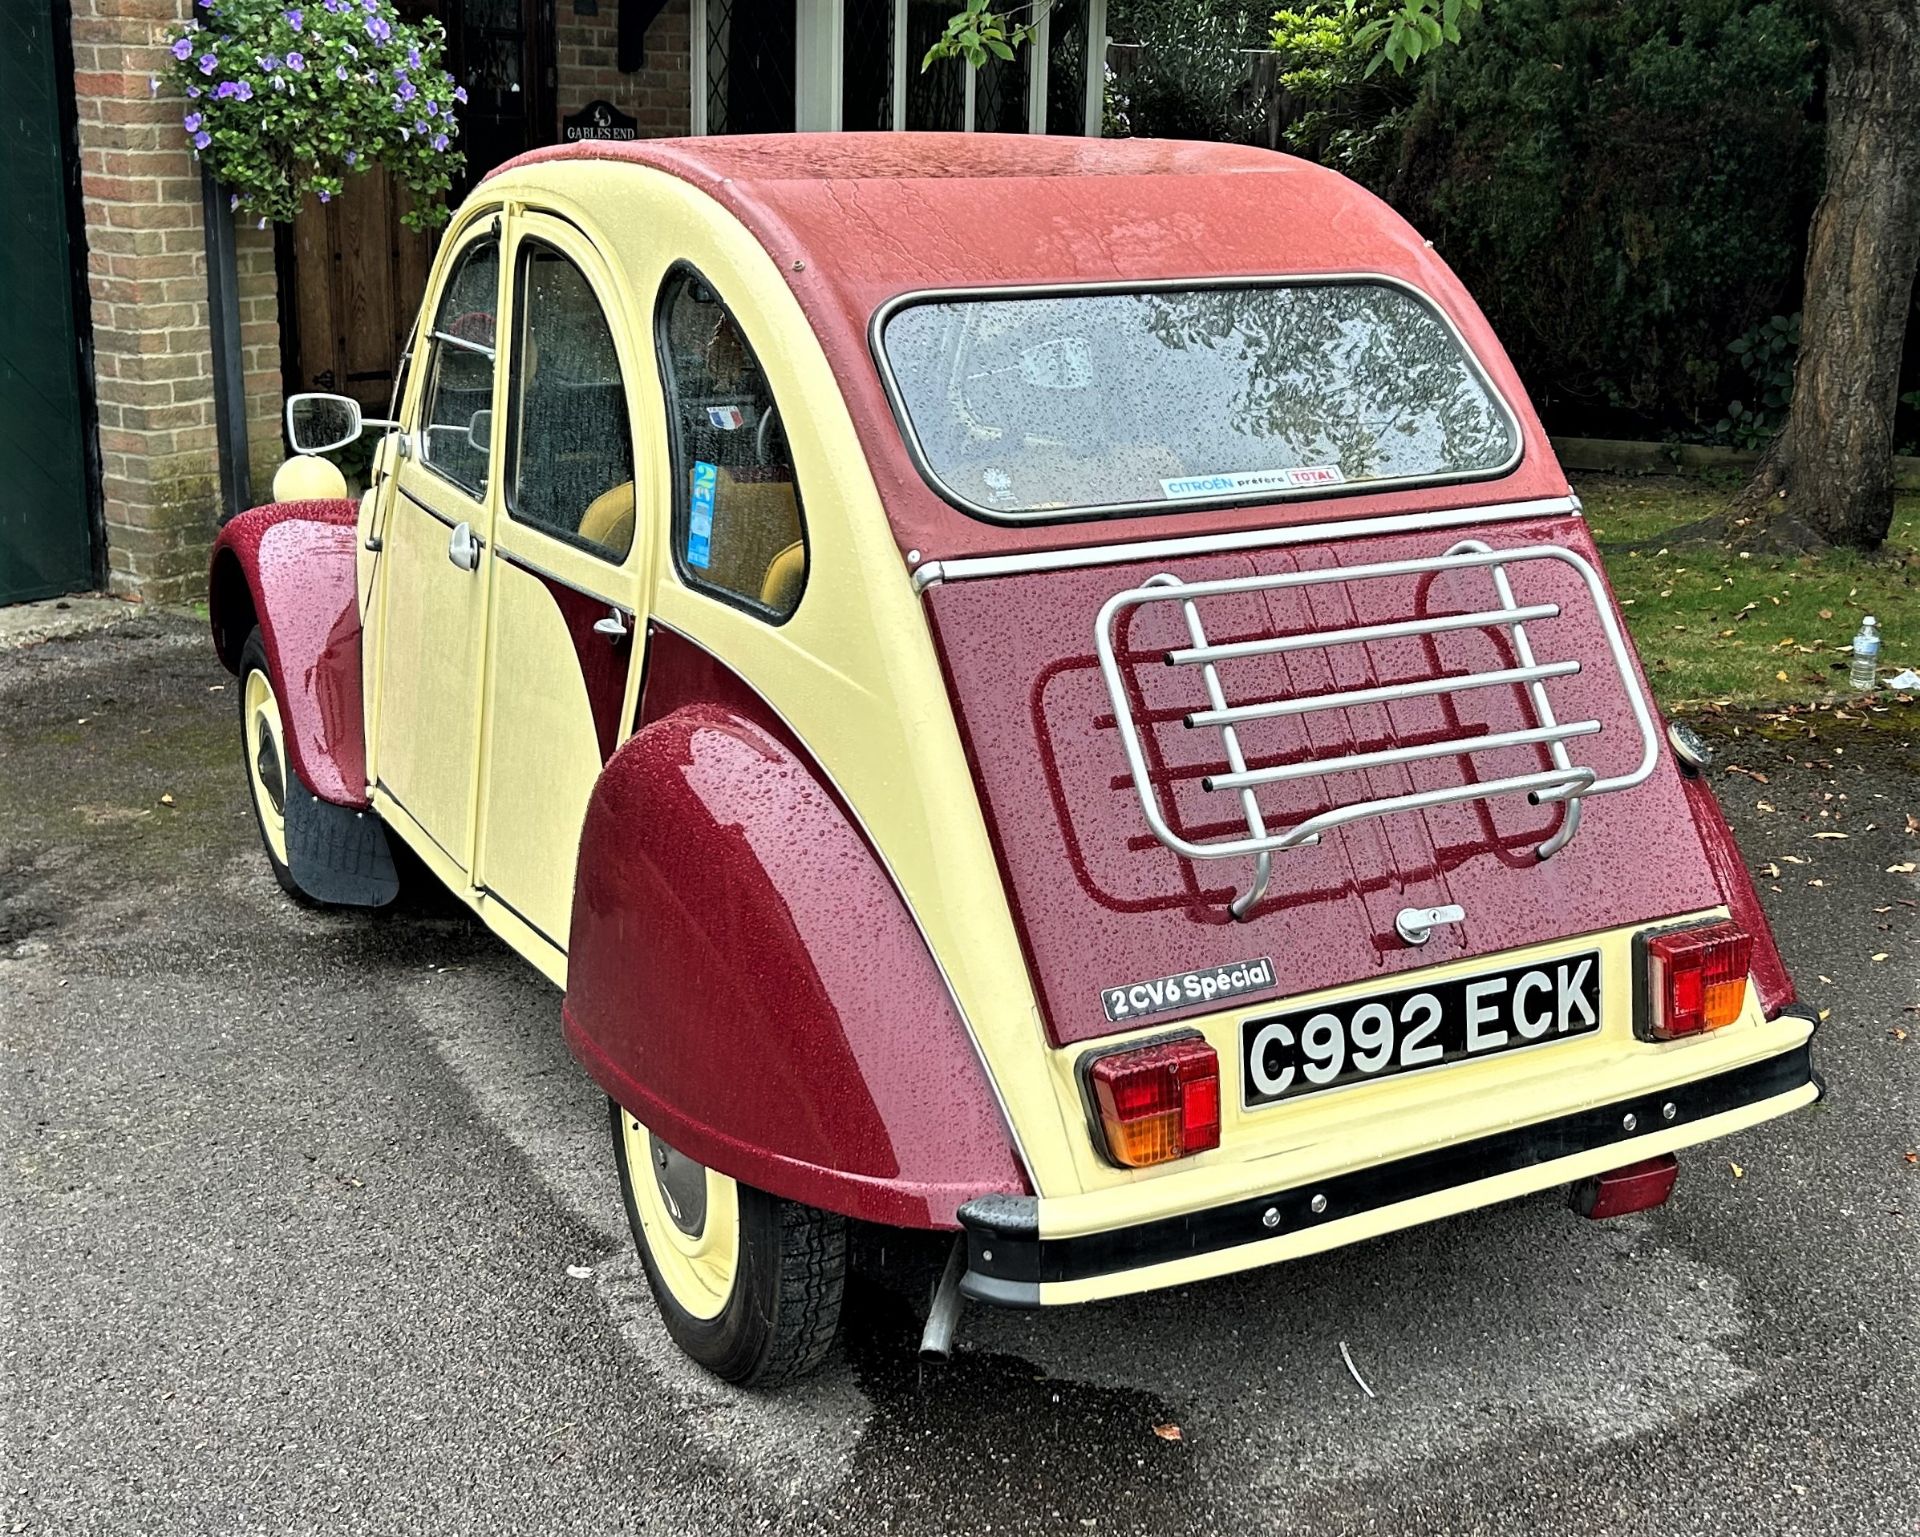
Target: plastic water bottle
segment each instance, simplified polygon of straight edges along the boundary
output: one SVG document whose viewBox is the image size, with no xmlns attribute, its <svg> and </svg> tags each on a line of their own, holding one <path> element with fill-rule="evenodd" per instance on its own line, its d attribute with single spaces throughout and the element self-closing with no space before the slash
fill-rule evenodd
<svg viewBox="0 0 1920 1537">
<path fill-rule="evenodd" d="M 1856 691 L 1868 691 L 1875 687 L 1881 640 L 1877 620 L 1873 615 L 1867 615 L 1852 642 L 1852 652 L 1849 675 L 1850 686 Z"/>
</svg>

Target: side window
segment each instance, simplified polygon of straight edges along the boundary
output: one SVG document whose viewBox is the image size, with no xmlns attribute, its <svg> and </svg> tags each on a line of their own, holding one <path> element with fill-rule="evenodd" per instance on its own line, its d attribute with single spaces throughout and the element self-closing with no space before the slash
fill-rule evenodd
<svg viewBox="0 0 1920 1537">
<path fill-rule="evenodd" d="M 429 339 L 431 352 L 421 420 L 420 457 L 437 472 L 476 496 L 484 496 L 489 477 L 489 444 L 496 348 L 499 251 L 497 238 L 487 236 L 467 249 L 444 289 Z"/>
<path fill-rule="evenodd" d="M 669 276 L 662 290 L 658 319 L 658 340 L 675 462 L 674 553 L 684 580 L 774 622 L 784 621 L 796 609 L 806 580 L 807 554 L 801 504 L 783 420 L 764 372 L 742 331 L 715 291 L 696 273 L 682 268 Z"/>
<path fill-rule="evenodd" d="M 635 526 L 634 459 L 627 404 L 612 331 L 585 277 L 568 259 L 550 247 L 527 241 L 520 249 L 515 298 L 516 331 L 510 435 L 508 512 L 514 519 L 619 562 L 632 546 Z"/>
</svg>

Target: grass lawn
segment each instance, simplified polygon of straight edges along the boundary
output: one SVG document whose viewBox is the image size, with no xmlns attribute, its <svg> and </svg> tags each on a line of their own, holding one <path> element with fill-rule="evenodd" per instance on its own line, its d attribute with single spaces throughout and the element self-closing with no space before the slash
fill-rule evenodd
<svg viewBox="0 0 1920 1537">
<path fill-rule="evenodd" d="M 1733 489 L 1689 479 L 1589 477 L 1575 484 L 1652 684 L 1667 709 L 1710 702 L 1750 705 L 1806 704 L 1847 691 L 1845 674 L 1852 638 L 1866 612 L 1881 621 L 1883 672 L 1920 666 L 1920 494 L 1901 495 L 1887 544 L 1872 558 L 1836 551 L 1817 557 L 1736 556 L 1714 545 L 1667 547 L 1665 533 L 1711 515 L 1723 508 Z"/>
</svg>

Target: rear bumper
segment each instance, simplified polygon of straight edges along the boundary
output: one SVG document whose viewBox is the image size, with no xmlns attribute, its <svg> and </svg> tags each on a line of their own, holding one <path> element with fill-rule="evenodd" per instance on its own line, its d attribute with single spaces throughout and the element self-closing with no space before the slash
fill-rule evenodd
<svg viewBox="0 0 1920 1537">
<path fill-rule="evenodd" d="M 970 1299 L 1025 1308 L 1090 1300 L 1173 1285 L 1306 1255 L 1572 1181 L 1747 1128 L 1817 1100 L 1822 1090 L 1812 1072 L 1809 1044 L 1791 1050 L 1726 1072 L 1303 1185 L 1269 1191 L 1178 1215 L 1069 1236 L 1046 1236 L 1041 1203 L 1034 1197 L 992 1196 L 969 1202 L 958 1210 L 968 1240 L 968 1265 L 960 1287 Z"/>
</svg>

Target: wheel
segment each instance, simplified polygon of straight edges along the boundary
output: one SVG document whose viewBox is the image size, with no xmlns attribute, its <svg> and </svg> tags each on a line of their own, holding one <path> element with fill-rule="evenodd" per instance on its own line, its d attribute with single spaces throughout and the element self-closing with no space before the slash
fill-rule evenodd
<svg viewBox="0 0 1920 1537">
<path fill-rule="evenodd" d="M 285 813 L 292 773 L 286 760 L 282 719 L 260 628 L 256 626 L 245 641 L 240 658 L 240 717 L 243 752 L 256 822 L 273 874 L 281 889 L 296 903 L 309 907 L 317 905 L 294 881 L 289 868 Z"/>
<path fill-rule="evenodd" d="M 609 1101 L 614 1147 L 627 1214 L 647 1277 L 670 1336 L 692 1359 L 727 1382 L 768 1388 L 810 1373 L 824 1361 L 836 1335 L 846 1274 L 846 1221 L 840 1216 L 780 1199 L 723 1176 L 671 1148 L 615 1102 Z"/>
</svg>

